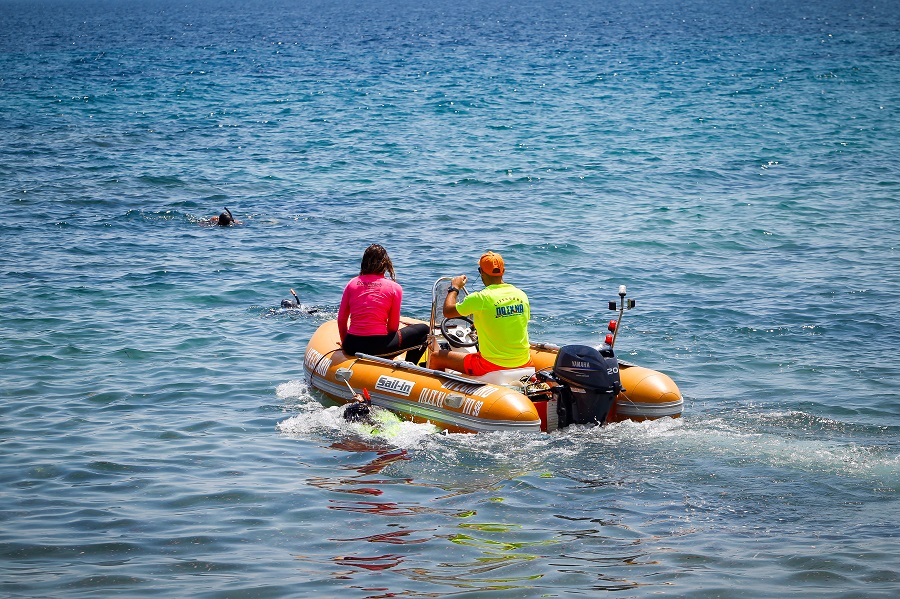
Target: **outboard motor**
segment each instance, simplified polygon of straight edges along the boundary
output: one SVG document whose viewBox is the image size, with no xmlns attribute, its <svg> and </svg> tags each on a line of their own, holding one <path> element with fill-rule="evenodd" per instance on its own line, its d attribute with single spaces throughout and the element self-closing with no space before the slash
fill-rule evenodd
<svg viewBox="0 0 900 599">
<path fill-rule="evenodd" d="M 573 424 L 603 424 L 615 398 L 622 389 L 618 362 L 611 347 L 599 349 L 583 345 L 570 345 L 560 348 L 552 371 L 560 386 L 552 388 L 557 396 L 557 412 L 559 429 Z"/>
</svg>

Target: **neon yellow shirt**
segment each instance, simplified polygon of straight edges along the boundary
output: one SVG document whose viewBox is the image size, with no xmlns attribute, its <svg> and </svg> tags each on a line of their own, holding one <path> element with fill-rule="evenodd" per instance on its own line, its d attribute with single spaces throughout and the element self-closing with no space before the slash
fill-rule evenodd
<svg viewBox="0 0 900 599">
<path fill-rule="evenodd" d="M 526 293 L 510 284 L 505 283 L 489 286 L 482 290 L 468 295 L 455 307 L 462 316 L 472 315 L 478 335 L 480 352 L 485 359 L 499 366 L 514 368 L 521 366 L 530 360 L 530 348 L 527 328 L 530 317 L 530 306 Z"/>
</svg>

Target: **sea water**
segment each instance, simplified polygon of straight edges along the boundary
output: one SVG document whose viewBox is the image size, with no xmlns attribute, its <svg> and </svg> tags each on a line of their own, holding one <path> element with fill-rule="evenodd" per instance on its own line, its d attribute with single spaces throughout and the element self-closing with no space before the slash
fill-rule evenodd
<svg viewBox="0 0 900 599">
<path fill-rule="evenodd" d="M 0 594 L 11 597 L 590 597 L 891 597 L 900 593 L 898 522 L 900 518 L 900 330 L 900 140 L 900 5 L 886 0 L 760 0 L 456 1 L 0 0 Z M 616 346 L 620 358 L 668 373 L 686 396 L 683 418 L 536 434 L 445 434 L 430 426 L 390 420 L 374 427 L 344 422 L 303 380 L 302 355 L 312 332 L 331 318 L 367 244 L 387 247 L 404 290 L 404 315 L 427 319 L 433 280 L 465 272 L 474 282 L 478 255 L 489 248 L 505 256 L 508 279 L 530 295 L 533 341 L 599 343 L 621 284 L 637 306 L 625 313 Z M 203 225 L 227 206 L 242 223 L 231 229 Z M 280 309 L 292 288 L 310 310 Z"/>
</svg>

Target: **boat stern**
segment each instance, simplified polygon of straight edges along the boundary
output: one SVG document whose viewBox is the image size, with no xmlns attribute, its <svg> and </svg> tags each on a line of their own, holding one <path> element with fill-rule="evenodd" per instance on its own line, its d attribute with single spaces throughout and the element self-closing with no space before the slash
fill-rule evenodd
<svg viewBox="0 0 900 599">
<path fill-rule="evenodd" d="M 620 374 L 623 391 L 619 393 L 607 420 L 609 422 L 617 422 L 627 420 L 641 421 L 668 417 L 679 418 L 683 408 L 683 398 L 675 382 L 667 375 L 658 371 L 638 366 L 621 364 Z"/>
</svg>

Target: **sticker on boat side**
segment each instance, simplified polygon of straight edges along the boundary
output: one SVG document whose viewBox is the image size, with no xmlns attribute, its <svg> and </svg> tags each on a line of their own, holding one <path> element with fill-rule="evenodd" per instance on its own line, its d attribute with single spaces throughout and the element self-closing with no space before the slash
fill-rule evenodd
<svg viewBox="0 0 900 599">
<path fill-rule="evenodd" d="M 440 408 L 444 407 L 444 400 L 447 394 L 441 391 L 433 389 L 423 388 L 420 392 L 417 402 L 422 404 L 434 406 Z"/>
<path fill-rule="evenodd" d="M 306 368 L 310 371 L 313 371 L 321 376 L 326 376 L 328 370 L 331 366 L 332 360 L 314 349 L 310 348 L 306 352 L 304 360 Z"/>
<path fill-rule="evenodd" d="M 378 390 L 385 391 L 408 397 L 410 394 L 414 386 L 413 382 L 384 375 L 381 375 L 376 382 L 375 389 Z"/>
<path fill-rule="evenodd" d="M 477 401 L 471 398 L 466 398 L 466 399 L 462 406 L 462 413 L 473 416 L 478 417 L 481 409 L 484 403 L 483 401 Z"/>
<path fill-rule="evenodd" d="M 499 389 L 497 387 L 489 385 L 480 385 L 478 386 L 465 384 L 453 381 L 443 381 L 442 386 L 448 390 L 462 393 L 466 395 L 472 395 L 485 398 Z"/>
</svg>

